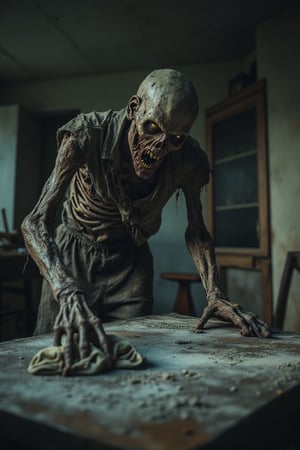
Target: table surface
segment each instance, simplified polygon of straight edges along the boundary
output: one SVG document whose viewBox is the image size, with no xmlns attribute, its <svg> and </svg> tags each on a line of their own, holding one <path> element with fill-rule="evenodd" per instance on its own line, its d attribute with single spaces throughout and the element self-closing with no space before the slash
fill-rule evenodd
<svg viewBox="0 0 300 450">
<path fill-rule="evenodd" d="M 300 333 L 278 332 L 270 339 L 248 338 L 242 337 L 237 329 L 212 319 L 203 333 L 199 334 L 191 331 L 197 322 L 195 318 L 171 314 L 105 324 L 107 332 L 125 336 L 148 359 L 145 367 L 138 370 L 118 370 L 92 376 L 71 377 L 51 376 L 34 376 L 27 373 L 27 367 L 30 360 L 39 349 L 52 344 L 52 335 L 47 335 L 4 342 L 0 344 L 1 365 L 0 378 L 0 438 L 14 441 L 34 449 L 122 449 L 168 450 L 211 449 L 271 448 L 285 430 L 299 422 L 300 388 Z"/>
</svg>

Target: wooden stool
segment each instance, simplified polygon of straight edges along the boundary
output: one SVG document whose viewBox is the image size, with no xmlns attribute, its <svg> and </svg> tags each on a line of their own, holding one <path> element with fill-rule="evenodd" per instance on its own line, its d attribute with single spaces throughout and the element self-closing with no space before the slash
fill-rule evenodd
<svg viewBox="0 0 300 450">
<path fill-rule="evenodd" d="M 178 282 L 178 287 L 176 295 L 175 303 L 172 311 L 181 314 L 194 316 L 196 315 L 191 293 L 190 284 L 193 282 L 201 282 L 200 276 L 197 274 L 190 274 L 167 272 L 169 273 L 162 273 L 161 278 L 169 280 Z"/>
</svg>

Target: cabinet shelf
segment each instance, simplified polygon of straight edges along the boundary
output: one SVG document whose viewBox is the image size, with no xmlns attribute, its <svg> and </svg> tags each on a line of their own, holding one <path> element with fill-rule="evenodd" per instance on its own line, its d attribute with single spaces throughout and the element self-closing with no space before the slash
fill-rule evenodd
<svg viewBox="0 0 300 450">
<path fill-rule="evenodd" d="M 252 202 L 254 203 L 250 203 L 227 205 L 223 205 L 217 206 L 215 207 L 215 211 L 221 211 L 236 210 L 248 208 L 252 208 L 260 206 L 258 202 Z"/>
<path fill-rule="evenodd" d="M 214 165 L 224 164 L 225 163 L 238 160 L 243 158 L 257 154 L 257 150 L 251 150 L 253 151 L 249 151 L 237 154 L 214 160 Z"/>
</svg>

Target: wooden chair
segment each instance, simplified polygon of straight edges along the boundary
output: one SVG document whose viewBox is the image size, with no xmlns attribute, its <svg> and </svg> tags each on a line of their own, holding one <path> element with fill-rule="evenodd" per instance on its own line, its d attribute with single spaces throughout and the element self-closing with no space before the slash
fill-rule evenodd
<svg viewBox="0 0 300 450">
<path fill-rule="evenodd" d="M 275 316 L 274 315 L 273 326 L 276 328 L 281 329 L 283 328 L 286 311 L 289 291 L 292 279 L 292 276 L 295 269 L 299 272 L 300 270 L 300 251 L 291 251 L 287 253 L 283 274 L 281 280 L 278 298 Z"/>
</svg>

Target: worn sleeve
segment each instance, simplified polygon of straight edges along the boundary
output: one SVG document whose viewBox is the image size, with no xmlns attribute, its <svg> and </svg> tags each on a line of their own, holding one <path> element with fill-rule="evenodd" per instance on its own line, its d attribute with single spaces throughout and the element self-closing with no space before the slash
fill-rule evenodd
<svg viewBox="0 0 300 450">
<path fill-rule="evenodd" d="M 110 111 L 103 113 L 98 113 L 94 112 L 86 114 L 80 114 L 65 124 L 57 130 L 57 146 L 59 147 L 65 134 L 69 134 L 73 136 L 82 150 L 87 160 L 91 160 L 92 155 L 96 155 L 99 151 L 103 138 L 103 132 L 110 114 Z"/>
<path fill-rule="evenodd" d="M 98 171 L 100 166 L 99 162 L 103 151 L 103 144 L 107 127 L 112 111 L 110 110 L 106 112 L 94 112 L 86 114 L 80 114 L 57 130 L 57 141 L 58 149 L 66 133 L 67 134 L 72 135 L 76 140 L 83 154 L 84 161 L 87 165 L 94 179 L 97 179 Z"/>
</svg>

